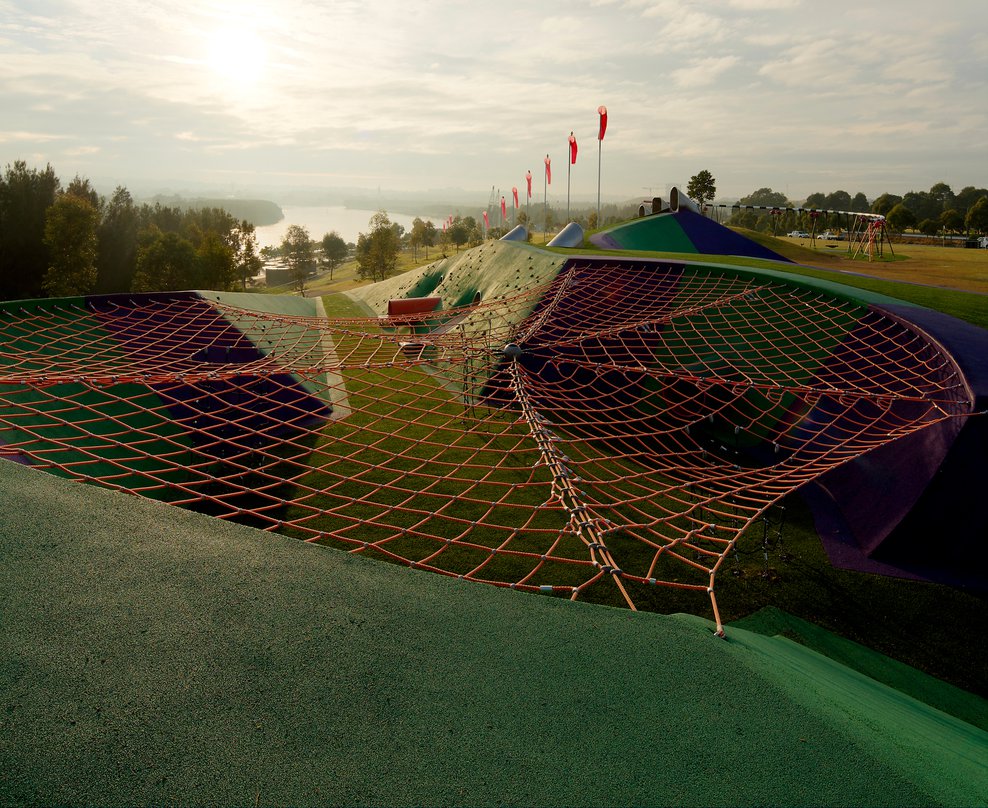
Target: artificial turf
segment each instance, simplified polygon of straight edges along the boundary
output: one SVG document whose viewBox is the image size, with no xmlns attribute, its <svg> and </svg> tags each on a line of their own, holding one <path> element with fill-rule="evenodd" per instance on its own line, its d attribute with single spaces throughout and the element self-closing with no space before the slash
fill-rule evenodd
<svg viewBox="0 0 988 808">
<path fill-rule="evenodd" d="M 973 805 L 988 800 L 988 734 L 793 643 L 736 629 L 721 641 L 702 618 L 630 612 L 479 586 L 380 564 L 133 497 L 80 485 L 9 463 L 0 464 L 0 591 L 0 762 L 0 804 L 23 804 L 732 805 Z"/>
</svg>

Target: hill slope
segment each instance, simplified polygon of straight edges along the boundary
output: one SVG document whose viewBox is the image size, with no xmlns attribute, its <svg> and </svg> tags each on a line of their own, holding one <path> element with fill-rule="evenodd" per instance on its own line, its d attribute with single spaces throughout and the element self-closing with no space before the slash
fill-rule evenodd
<svg viewBox="0 0 988 808">
<path fill-rule="evenodd" d="M 67 803 L 376 804 L 976 804 L 988 800 L 988 734 L 791 643 L 734 629 L 726 642 L 713 636 L 706 620 L 614 610 L 467 584 L 372 562 L 147 501 L 65 481 L 10 462 L 0 465 L 1 622 L 0 647 L 0 802 L 7 804 Z"/>
</svg>

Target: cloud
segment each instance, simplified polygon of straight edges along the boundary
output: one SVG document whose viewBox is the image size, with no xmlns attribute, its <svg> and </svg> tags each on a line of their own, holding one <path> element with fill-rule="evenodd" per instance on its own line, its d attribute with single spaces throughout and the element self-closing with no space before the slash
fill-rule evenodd
<svg viewBox="0 0 988 808">
<path fill-rule="evenodd" d="M 681 3 L 668 0 L 659 0 L 642 11 L 642 18 L 660 20 L 663 25 L 658 34 L 664 46 L 677 50 L 691 48 L 695 42 L 702 41 L 708 47 L 725 40 L 727 35 L 727 26 L 723 18 Z"/>
<path fill-rule="evenodd" d="M 758 185 L 785 185 L 788 179 L 808 176 L 816 155 L 826 154 L 827 167 L 859 165 L 858 152 L 898 167 L 950 140 L 950 155 L 961 173 L 977 172 L 988 121 L 973 100 L 984 88 L 988 4 L 963 2 L 965 14 L 946 15 L 935 7 L 905 0 L 894 15 L 859 2 L 801 3 L 790 0 L 576 0 L 550 13 L 523 0 L 501 0 L 496 11 L 450 0 L 424 0 L 412 13 L 398 0 L 321 3 L 311 0 L 195 0 L 61 0 L 41 6 L 34 0 L 0 0 L 0 40 L 6 43 L 0 65 L 0 163 L 38 154 L 63 173 L 98 166 L 124 183 L 136 175 L 310 178 L 373 175 L 384 185 L 461 185 L 480 188 L 517 182 L 527 167 L 535 171 L 547 150 L 562 160 L 571 128 L 583 145 L 596 138 L 596 105 L 607 104 L 611 116 L 602 169 L 614 189 L 687 178 L 705 166 L 714 172 L 724 193 L 762 172 Z M 261 38 L 267 58 L 255 81 L 210 61 L 210 47 L 231 18 L 250 37 Z M 596 175 L 583 159 L 573 172 L 574 193 L 595 186 Z M 965 177 L 961 184 L 988 185 L 988 177 Z M 854 132 L 851 147 L 834 133 Z"/>
<path fill-rule="evenodd" d="M 101 148 L 97 146 L 80 146 L 63 150 L 61 153 L 68 157 L 79 157 L 97 154 L 101 152 Z"/>
<path fill-rule="evenodd" d="M 671 75 L 676 84 L 682 87 L 693 87 L 708 86 L 715 83 L 722 74 L 738 64 L 739 60 L 737 56 L 724 56 L 691 61 L 689 66 L 674 70 Z"/>
<path fill-rule="evenodd" d="M 802 0 L 728 0 L 728 5 L 732 8 L 745 11 L 758 11 L 783 10 L 797 8 L 802 4 Z"/>
<path fill-rule="evenodd" d="M 66 139 L 67 135 L 26 131 L 0 131 L 0 143 L 47 143 Z"/>
<path fill-rule="evenodd" d="M 846 55 L 838 40 L 828 37 L 819 37 L 811 41 L 804 41 L 788 49 L 778 58 L 764 64 L 759 70 L 759 74 L 781 84 L 791 87 L 801 87 L 810 91 L 817 90 L 822 87 L 838 90 L 857 75 L 857 68 Z"/>
</svg>

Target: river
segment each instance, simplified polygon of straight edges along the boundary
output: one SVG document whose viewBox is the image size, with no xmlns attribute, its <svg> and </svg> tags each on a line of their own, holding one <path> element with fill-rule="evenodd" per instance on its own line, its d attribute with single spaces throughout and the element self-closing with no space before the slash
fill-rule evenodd
<svg viewBox="0 0 988 808">
<path fill-rule="evenodd" d="M 306 228 L 314 241 L 320 242 L 324 235 L 335 230 L 347 243 L 355 243 L 360 233 L 370 231 L 369 221 L 376 211 L 352 209 L 340 206 L 298 206 L 294 207 L 282 207 L 284 219 L 273 225 L 256 227 L 257 242 L 260 248 L 267 246 L 279 246 L 289 225 L 299 225 Z M 415 216 L 388 213 L 389 219 L 403 226 L 407 232 L 411 230 Z M 422 217 L 426 222 L 431 217 Z"/>
</svg>

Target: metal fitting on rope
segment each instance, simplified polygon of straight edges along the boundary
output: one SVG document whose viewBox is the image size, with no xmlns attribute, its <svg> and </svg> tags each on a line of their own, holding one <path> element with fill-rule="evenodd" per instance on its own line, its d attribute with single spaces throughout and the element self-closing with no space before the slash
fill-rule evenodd
<svg viewBox="0 0 988 808">
<path fill-rule="evenodd" d="M 522 349 L 517 343 L 509 342 L 503 347 L 502 352 L 504 356 L 512 360 L 517 360 L 522 354 Z"/>
</svg>

